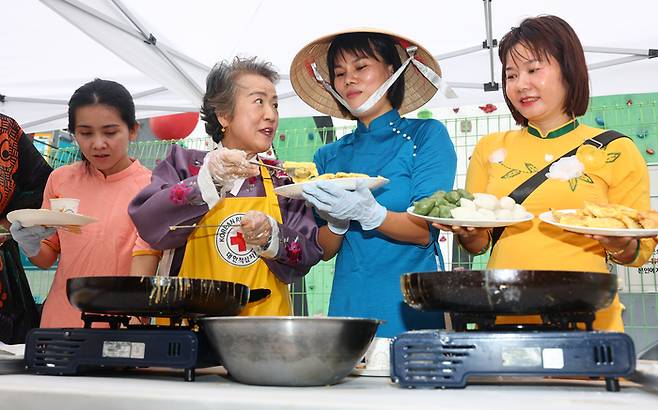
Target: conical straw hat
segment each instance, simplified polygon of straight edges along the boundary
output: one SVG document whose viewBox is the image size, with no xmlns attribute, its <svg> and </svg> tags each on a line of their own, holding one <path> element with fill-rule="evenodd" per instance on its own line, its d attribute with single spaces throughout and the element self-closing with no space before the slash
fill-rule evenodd
<svg viewBox="0 0 658 410">
<path fill-rule="evenodd" d="M 340 34 L 364 32 L 365 33 L 378 33 L 391 36 L 395 41 L 402 62 L 408 59 L 407 47 L 412 45 L 417 47 L 415 58 L 420 62 L 434 70 L 437 75 L 441 76 L 441 71 L 438 63 L 428 51 L 416 42 L 396 34 L 377 29 L 362 28 L 343 31 L 322 37 L 308 44 L 299 51 L 293 60 L 290 71 L 290 79 L 294 90 L 299 97 L 310 106 L 320 112 L 336 118 L 353 119 L 349 113 L 345 113 L 340 109 L 340 105 L 333 97 L 316 79 L 310 65 L 315 62 L 317 69 L 325 81 L 330 81 L 329 71 L 327 65 L 327 55 L 331 42 Z M 434 85 L 411 63 L 404 72 L 405 86 L 404 98 L 399 111 L 402 115 L 421 107 L 433 97 L 437 90 Z"/>
</svg>

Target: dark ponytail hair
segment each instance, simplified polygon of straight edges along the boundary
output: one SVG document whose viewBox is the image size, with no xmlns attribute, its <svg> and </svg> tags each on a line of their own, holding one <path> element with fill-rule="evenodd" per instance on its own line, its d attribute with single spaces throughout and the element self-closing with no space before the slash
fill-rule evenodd
<svg viewBox="0 0 658 410">
<path fill-rule="evenodd" d="M 207 76 L 206 83 L 206 90 L 201 108 L 201 119 L 206 122 L 205 128 L 207 133 L 217 143 L 223 138 L 224 133 L 217 117 L 218 113 L 232 117 L 235 109 L 235 98 L 237 89 L 236 80 L 243 74 L 253 74 L 263 76 L 275 84 L 280 78 L 269 62 L 258 61 L 256 57 L 250 58 L 235 57 L 232 61 L 223 61 L 216 64 Z"/>
<path fill-rule="evenodd" d="M 135 112 L 135 108 L 132 96 L 124 86 L 115 81 L 97 79 L 83 85 L 76 90 L 70 99 L 68 105 L 68 131 L 73 134 L 75 132 L 76 120 L 76 113 L 77 109 L 89 105 L 100 104 L 115 108 L 124 122 L 131 131 L 137 123 Z"/>
</svg>

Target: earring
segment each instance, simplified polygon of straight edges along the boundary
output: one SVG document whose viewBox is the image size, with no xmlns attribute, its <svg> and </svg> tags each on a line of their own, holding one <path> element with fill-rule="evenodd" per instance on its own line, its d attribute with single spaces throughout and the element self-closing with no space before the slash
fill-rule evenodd
<svg viewBox="0 0 658 410">
<path fill-rule="evenodd" d="M 225 133 L 226 130 L 225 127 L 221 127 L 221 132 L 224 133 Z"/>
</svg>

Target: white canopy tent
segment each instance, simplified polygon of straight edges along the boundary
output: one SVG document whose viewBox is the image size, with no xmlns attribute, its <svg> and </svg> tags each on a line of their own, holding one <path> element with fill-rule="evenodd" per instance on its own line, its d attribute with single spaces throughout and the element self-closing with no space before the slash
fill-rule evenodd
<svg viewBox="0 0 658 410">
<path fill-rule="evenodd" d="M 3 20 L 0 36 L 4 41 L 0 54 L 0 111 L 17 119 L 28 133 L 66 127 L 66 102 L 75 88 L 96 77 L 118 80 L 134 94 L 140 118 L 171 112 L 198 110 L 207 72 L 214 62 L 237 55 L 257 56 L 273 62 L 283 75 L 278 87 L 281 117 L 319 115 L 295 96 L 287 78 L 289 65 L 297 50 L 314 38 L 342 29 L 358 27 L 376 27 L 394 31 L 418 41 L 436 55 L 446 80 L 459 95 L 456 101 L 437 94 L 428 107 L 449 106 L 502 101 L 501 91 L 483 91 L 501 80 L 496 47 L 491 55 L 487 46 L 526 17 L 541 14 L 555 14 L 564 18 L 574 27 L 586 49 L 593 95 L 658 92 L 658 59 L 648 58 L 658 56 L 658 31 L 655 26 L 658 4 L 651 0 L 601 1 L 540 0 L 415 0 L 408 2 L 389 0 L 336 0 L 326 3 L 313 3 L 290 0 L 267 1 L 261 0 L 220 1 L 206 0 L 85 0 L 0 0 Z"/>
</svg>

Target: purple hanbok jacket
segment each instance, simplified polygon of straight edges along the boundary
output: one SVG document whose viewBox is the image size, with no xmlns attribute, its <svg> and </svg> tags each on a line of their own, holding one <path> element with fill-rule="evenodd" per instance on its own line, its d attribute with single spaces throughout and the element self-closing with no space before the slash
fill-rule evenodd
<svg viewBox="0 0 658 410">
<path fill-rule="evenodd" d="M 205 151 L 186 149 L 173 144 L 168 157 L 159 163 L 152 173 L 151 183 L 142 190 L 130 203 L 128 211 L 141 237 L 156 250 L 175 249 L 170 275 L 175 276 L 179 272 L 190 230 L 185 229 L 169 230 L 170 225 L 190 225 L 198 222 L 209 210 L 208 206 L 202 199 L 196 179 L 206 153 Z M 320 261 L 323 252 L 317 240 L 318 229 L 311 208 L 306 206 L 303 200 L 295 200 L 279 196 L 278 201 L 281 211 L 283 224 L 279 224 L 280 240 L 277 256 L 273 259 L 263 258 L 270 270 L 284 283 L 291 283 L 297 278 L 305 275 L 313 265 Z M 262 177 L 258 176 L 251 181 L 253 186 L 245 182 L 236 196 L 247 197 L 265 196 L 265 192 Z M 293 183 L 288 175 L 273 175 L 272 180 L 275 187 Z M 182 185 L 186 190 L 185 201 L 175 200 L 176 192 Z M 294 242 L 298 244 L 292 253 L 289 244 Z M 227 197 L 233 196 L 228 192 Z"/>
</svg>

